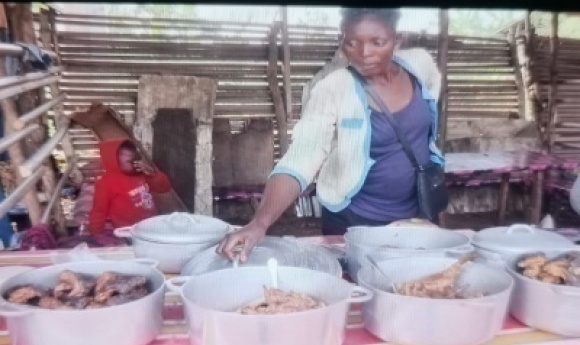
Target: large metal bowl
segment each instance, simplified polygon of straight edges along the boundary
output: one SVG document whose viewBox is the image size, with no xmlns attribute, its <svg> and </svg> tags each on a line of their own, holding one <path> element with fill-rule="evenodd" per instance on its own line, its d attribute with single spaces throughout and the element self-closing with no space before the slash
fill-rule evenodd
<svg viewBox="0 0 580 345">
<path fill-rule="evenodd" d="M 470 284 L 468 290 L 483 292 L 486 297 L 467 299 L 433 299 L 399 295 L 391 292 L 391 284 L 415 280 L 444 270 L 457 261 L 451 258 L 433 257 L 416 257 L 391 259 L 378 262 L 378 266 L 388 277 L 384 277 L 373 266 L 365 267 L 359 272 L 359 284 L 373 291 L 374 298 L 363 306 L 362 313 L 365 328 L 378 337 L 390 343 L 413 345 L 475 345 L 482 344 L 492 339 L 502 328 L 507 314 L 510 297 L 513 286 L 513 279 L 504 271 L 477 263 L 466 264 L 458 280 L 458 285 Z"/>
<path fill-rule="evenodd" d="M 350 303 L 361 303 L 370 299 L 372 295 L 368 290 L 358 287 L 344 280 L 328 274 L 307 269 L 281 266 L 278 270 L 278 287 L 286 291 L 291 290 L 305 293 L 326 303 L 326 307 L 302 312 L 273 315 L 243 315 L 236 312 L 238 308 L 256 301 L 263 297 L 263 286 L 271 286 L 271 277 L 267 267 L 248 267 L 218 270 L 197 276 L 187 277 L 179 277 L 168 280 L 167 284 L 170 289 L 179 292 L 184 303 L 189 327 L 189 335 L 191 344 L 236 345 L 320 345 L 339 345 L 343 343 L 347 315 Z M 355 297 L 354 293 L 362 293 L 362 296 Z M 177 286 L 182 281 L 187 282 L 182 286 Z"/>
<path fill-rule="evenodd" d="M 425 256 L 446 256 L 463 255 L 473 251 L 469 238 L 458 232 L 439 228 L 423 227 L 395 227 L 386 226 L 382 227 L 350 227 L 344 237 L 347 249 L 346 253 L 349 276 L 356 281 L 359 269 L 367 264 L 367 258 L 371 257 L 375 262 L 390 258 Z"/>
<path fill-rule="evenodd" d="M 510 310 L 511 314 L 517 319 L 528 326 L 549 332 L 572 337 L 580 337 L 580 287 L 550 284 L 526 277 L 518 272 L 516 268 L 518 263 L 522 257 L 530 253 L 526 253 L 513 258 L 507 263 L 507 271 L 511 274 L 515 281 L 515 287 Z M 545 253 L 548 259 L 552 258 L 571 251 L 554 251 Z"/>
<path fill-rule="evenodd" d="M 342 277 L 343 273 L 342 268 L 337 258 L 325 248 L 317 245 L 306 243 L 295 238 L 289 237 L 282 237 L 266 236 L 263 240 L 258 243 L 252 250 L 246 262 L 238 264 L 243 267 L 266 266 L 269 258 L 276 258 L 279 264 L 283 266 L 300 267 L 328 273 L 337 277 Z M 212 271 L 231 268 L 233 267 L 233 263 L 229 260 L 216 253 L 216 247 L 212 247 L 207 249 L 190 260 L 183 268 L 181 272 L 181 276 L 198 275 Z"/>
<path fill-rule="evenodd" d="M 24 345 L 137 345 L 149 344 L 160 334 L 163 320 L 162 315 L 164 303 L 164 277 L 162 273 L 150 265 L 132 262 L 104 261 L 92 261 L 60 264 L 32 270 L 10 278 L 0 285 L 0 316 L 6 317 L 8 328 L 13 344 Z M 123 274 L 140 275 L 147 277 L 151 293 L 143 298 L 124 304 L 99 309 L 77 310 L 51 310 L 10 303 L 3 297 L 11 288 L 22 285 L 33 284 L 52 289 L 57 283 L 59 274 L 65 270 L 96 276 L 106 271 L 111 271 Z"/>
</svg>

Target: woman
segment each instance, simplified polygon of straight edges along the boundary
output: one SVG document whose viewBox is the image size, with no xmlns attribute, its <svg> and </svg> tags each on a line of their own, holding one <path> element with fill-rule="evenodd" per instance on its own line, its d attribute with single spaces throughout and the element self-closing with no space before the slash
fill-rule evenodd
<svg viewBox="0 0 580 345">
<path fill-rule="evenodd" d="M 361 85 L 345 67 L 332 72 L 313 87 L 299 123 L 295 126 L 292 146 L 277 165 L 266 185 L 262 201 L 252 221 L 240 230 L 227 236 L 217 248 L 217 252 L 232 260 L 237 246 L 242 245 L 240 260 L 245 261 L 249 252 L 265 235 L 268 229 L 311 183 L 317 178 L 317 195 L 323 207 L 322 230 L 325 235 L 344 234 L 349 226 L 366 225 L 370 226 L 383 225 L 399 220 L 420 216 L 416 191 L 416 174 L 393 130 L 378 106 L 369 100 Z M 397 50 L 398 40 L 396 28 L 401 12 L 395 9 L 378 9 L 348 8 L 342 10 L 341 30 L 343 35 L 341 46 L 343 54 L 377 92 L 396 120 L 409 141 L 421 165 L 431 161 L 443 165 L 444 159 L 435 145 L 438 117 L 436 103 L 440 87 L 441 77 L 431 56 L 424 49 Z"/>
</svg>

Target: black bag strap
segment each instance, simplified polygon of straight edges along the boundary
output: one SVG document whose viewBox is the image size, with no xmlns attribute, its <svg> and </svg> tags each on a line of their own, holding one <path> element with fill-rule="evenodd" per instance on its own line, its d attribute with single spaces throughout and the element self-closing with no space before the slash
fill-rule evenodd
<svg viewBox="0 0 580 345">
<path fill-rule="evenodd" d="M 386 117 L 391 126 L 392 126 L 395 133 L 402 145 L 404 151 L 408 157 L 415 169 L 421 172 L 423 169 L 418 162 L 415 155 L 412 150 L 411 146 L 405 136 L 401 131 L 397 123 L 392 114 L 376 92 L 368 83 L 364 77 L 352 66 L 348 66 L 347 68 L 353 75 L 363 86 L 365 90 L 373 100 L 380 108 Z"/>
</svg>

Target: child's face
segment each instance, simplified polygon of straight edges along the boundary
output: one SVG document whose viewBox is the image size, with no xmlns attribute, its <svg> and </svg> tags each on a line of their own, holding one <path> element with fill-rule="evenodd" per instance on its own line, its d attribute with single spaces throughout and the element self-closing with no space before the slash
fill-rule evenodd
<svg viewBox="0 0 580 345">
<path fill-rule="evenodd" d="M 136 172 L 133 163 L 138 160 L 138 156 L 136 151 L 131 149 L 125 148 L 120 148 L 118 154 L 119 167 L 122 172 L 129 174 L 135 174 Z"/>
</svg>

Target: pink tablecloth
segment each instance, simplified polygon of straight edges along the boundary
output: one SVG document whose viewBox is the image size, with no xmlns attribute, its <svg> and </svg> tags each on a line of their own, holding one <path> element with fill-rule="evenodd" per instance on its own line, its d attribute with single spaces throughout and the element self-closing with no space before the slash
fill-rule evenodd
<svg viewBox="0 0 580 345">
<path fill-rule="evenodd" d="M 529 328 L 510 318 L 506 322 L 504 328 L 495 339 L 484 345 L 580 345 L 580 339 L 566 339 L 562 337 Z M 162 333 L 151 345 L 190 345 L 187 339 L 187 328 L 185 324 L 182 305 L 178 298 L 169 295 L 166 299 L 164 318 L 164 325 Z M 387 343 L 373 336 L 362 327 L 360 312 L 357 307 L 353 307 L 348 316 L 348 327 L 346 331 L 344 345 L 387 345 Z M 39 251 L 35 252 L 5 252 L 0 254 L 0 266 L 17 265 L 24 265 L 38 267 L 47 265 L 51 263 L 50 257 L 51 253 L 46 251 Z M 96 248 L 90 250 L 95 254 L 104 259 L 117 260 L 124 260 L 132 258 L 133 254 L 130 247 L 118 247 L 114 248 Z M 345 245 L 339 235 L 334 237 L 315 237 L 303 238 L 309 242 L 339 248 Z M 0 318 L 0 345 L 9 345 L 11 341 L 4 321 Z"/>
</svg>

